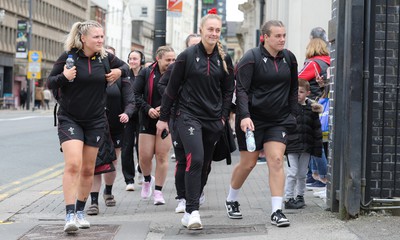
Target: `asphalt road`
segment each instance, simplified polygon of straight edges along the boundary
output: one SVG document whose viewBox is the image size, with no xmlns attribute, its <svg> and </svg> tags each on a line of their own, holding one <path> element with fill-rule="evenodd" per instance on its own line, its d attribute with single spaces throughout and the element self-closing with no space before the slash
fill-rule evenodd
<svg viewBox="0 0 400 240">
<path fill-rule="evenodd" d="M 44 110 L 30 111 L 16 111 L 0 110 L 0 160 L 1 165 L 0 184 L 0 200 L 3 193 L 9 195 L 46 179 L 58 170 L 62 169 L 63 163 L 62 153 L 59 150 L 59 144 L 57 134 L 57 128 L 53 126 L 53 119 L 52 110 L 42 111 Z"/>
</svg>

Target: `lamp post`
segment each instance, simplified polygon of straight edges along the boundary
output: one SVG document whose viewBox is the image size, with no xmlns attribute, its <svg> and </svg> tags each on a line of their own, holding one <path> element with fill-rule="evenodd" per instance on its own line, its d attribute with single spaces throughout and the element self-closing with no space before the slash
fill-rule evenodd
<svg viewBox="0 0 400 240">
<path fill-rule="evenodd" d="M 153 48 L 153 56 L 155 56 L 155 52 L 157 51 L 158 47 L 162 46 L 166 44 L 166 1 L 162 0 L 156 0 L 155 3 L 155 21 Z"/>
<path fill-rule="evenodd" d="M 27 103 L 26 101 L 28 111 L 30 109 L 30 105 L 31 97 L 33 102 L 35 98 L 35 84 L 32 84 L 32 79 L 27 79 Z M 32 0 L 29 0 L 29 17 L 28 36 L 28 54 L 31 49 L 31 45 L 32 27 Z M 34 106 L 33 105 L 32 110 L 34 110 Z M 32 86 L 32 93 L 31 90 L 31 84 Z"/>
</svg>

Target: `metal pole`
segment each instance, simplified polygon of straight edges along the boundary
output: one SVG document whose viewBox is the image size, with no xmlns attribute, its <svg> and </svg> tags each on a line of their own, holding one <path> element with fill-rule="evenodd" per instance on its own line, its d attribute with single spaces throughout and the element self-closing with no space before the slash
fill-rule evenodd
<svg viewBox="0 0 400 240">
<path fill-rule="evenodd" d="M 194 18 L 193 33 L 197 33 L 198 31 L 197 24 L 198 26 L 198 1 L 193 1 L 195 2 L 194 9 Z"/>
<path fill-rule="evenodd" d="M 155 0 L 155 22 L 154 27 L 155 25 L 154 32 L 153 52 L 153 56 L 155 56 L 156 50 L 157 52 L 158 47 L 163 46 L 166 44 L 166 2 L 165 0 Z"/>
<path fill-rule="evenodd" d="M 31 49 L 31 43 L 32 25 L 32 0 L 29 0 L 29 20 L 28 39 L 28 54 Z M 27 110 L 31 109 L 30 108 L 30 101 L 32 96 L 32 101 L 34 101 L 34 85 L 33 83 L 32 92 L 31 91 L 31 86 L 32 79 L 27 79 Z M 34 110 L 34 105 L 33 108 Z"/>
</svg>

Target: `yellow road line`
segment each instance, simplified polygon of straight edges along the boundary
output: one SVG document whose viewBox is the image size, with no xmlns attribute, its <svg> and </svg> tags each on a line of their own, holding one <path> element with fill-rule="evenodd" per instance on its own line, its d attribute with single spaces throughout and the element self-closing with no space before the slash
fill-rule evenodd
<svg viewBox="0 0 400 240">
<path fill-rule="evenodd" d="M 61 170 L 54 171 L 44 176 L 41 175 L 35 179 L 31 178 L 32 180 L 20 185 L 17 187 L 13 188 L 8 191 L 4 192 L 5 193 L 0 194 L 0 201 L 2 201 L 8 197 L 13 195 L 19 192 L 32 186 L 45 181 L 56 177 L 62 174 L 64 170 L 65 169 L 61 169 Z M 24 182 L 26 181 L 21 181 Z"/>
<path fill-rule="evenodd" d="M 36 173 L 29 176 L 4 185 L 0 186 L 0 192 L 6 189 L 23 184 L 32 180 L 32 179 L 36 179 L 46 175 L 49 173 L 53 172 L 58 169 L 63 167 L 64 165 L 64 163 L 62 162 L 51 167 L 41 170 Z"/>
</svg>

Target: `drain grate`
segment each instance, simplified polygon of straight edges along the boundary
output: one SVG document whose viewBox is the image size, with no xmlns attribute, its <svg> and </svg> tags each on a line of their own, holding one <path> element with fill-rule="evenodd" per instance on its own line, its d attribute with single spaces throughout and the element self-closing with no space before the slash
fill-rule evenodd
<svg viewBox="0 0 400 240">
<path fill-rule="evenodd" d="M 18 239 L 21 240 L 34 240 L 38 239 L 55 240 L 76 239 L 83 240 L 112 240 L 119 229 L 121 225 L 93 225 L 88 229 L 79 229 L 76 233 L 72 234 L 67 234 L 63 232 L 64 225 L 54 224 L 41 224 L 34 227 Z"/>
</svg>

